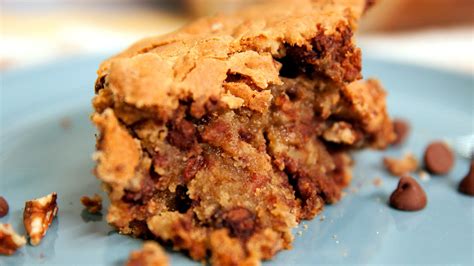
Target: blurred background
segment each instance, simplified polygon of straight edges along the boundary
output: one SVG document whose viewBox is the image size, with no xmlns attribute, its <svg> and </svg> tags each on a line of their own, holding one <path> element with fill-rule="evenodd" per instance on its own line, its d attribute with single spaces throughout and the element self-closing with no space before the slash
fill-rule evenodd
<svg viewBox="0 0 474 266">
<path fill-rule="evenodd" d="M 15 69 L 64 57 L 88 54 L 102 54 L 106 56 L 116 53 L 142 37 L 169 32 L 198 16 L 230 11 L 245 5 L 264 0 L 0 0 L 0 71 Z M 365 15 L 359 34 L 358 41 L 366 56 L 406 62 L 457 71 L 474 75 L 474 0 L 378 0 L 378 4 Z"/>
</svg>

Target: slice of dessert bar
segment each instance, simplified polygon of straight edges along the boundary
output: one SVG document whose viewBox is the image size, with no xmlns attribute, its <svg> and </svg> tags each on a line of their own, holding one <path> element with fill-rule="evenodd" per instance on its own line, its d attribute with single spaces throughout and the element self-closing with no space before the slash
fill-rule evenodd
<svg viewBox="0 0 474 266">
<path fill-rule="evenodd" d="M 93 122 L 99 128 L 95 158 L 97 162 L 95 173 L 103 182 L 111 202 L 106 219 L 122 233 L 144 238 L 153 238 L 173 245 L 175 249 L 187 251 L 193 259 L 210 261 L 214 265 L 253 265 L 264 259 L 269 259 L 280 250 L 290 248 L 293 237 L 290 230 L 302 219 L 311 219 L 323 209 L 324 204 L 338 202 L 343 188 L 351 179 L 349 150 L 367 147 L 384 148 L 393 140 L 392 126 L 386 111 L 384 91 L 376 80 L 360 80 L 361 58 L 352 36 L 366 3 L 362 0 L 274 1 L 235 14 L 203 18 L 171 34 L 142 40 L 127 50 L 100 65 L 95 90 Z"/>
</svg>

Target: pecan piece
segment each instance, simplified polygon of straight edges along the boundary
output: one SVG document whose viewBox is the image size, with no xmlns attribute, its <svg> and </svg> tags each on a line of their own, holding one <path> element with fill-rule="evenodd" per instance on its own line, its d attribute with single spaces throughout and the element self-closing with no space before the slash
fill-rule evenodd
<svg viewBox="0 0 474 266">
<path fill-rule="evenodd" d="M 187 161 L 185 168 L 183 172 L 183 178 L 185 183 L 187 183 L 192 180 L 200 169 L 205 165 L 205 160 L 203 159 L 205 158 L 200 155 L 192 157 Z"/>
<path fill-rule="evenodd" d="M 26 244 L 26 240 L 24 236 L 21 236 L 16 233 L 13 229 L 10 224 L 0 224 L 0 254 L 5 255 L 10 255 L 14 254 L 17 250 Z"/>
<path fill-rule="evenodd" d="M 418 167 L 418 162 L 416 158 L 413 154 L 409 153 L 406 153 L 402 158 L 398 159 L 394 158 L 386 157 L 383 158 L 383 163 L 386 169 L 392 174 L 396 176 L 402 176 L 410 173 L 415 171 Z"/>
<path fill-rule="evenodd" d="M 222 217 L 223 219 L 223 225 L 230 230 L 231 235 L 241 238 L 245 239 L 251 236 L 255 229 L 256 222 L 255 221 L 255 215 L 251 211 L 244 207 L 235 207 L 223 213 Z"/>
<path fill-rule="evenodd" d="M 53 220 L 57 214 L 58 208 L 56 201 L 57 199 L 57 194 L 54 192 L 46 196 L 28 201 L 25 203 L 25 207 L 23 215 L 23 220 L 26 231 L 29 236 L 31 244 L 35 246 L 39 244 L 49 228 Z"/>
<path fill-rule="evenodd" d="M 89 213 L 94 214 L 99 213 L 102 209 L 102 197 L 99 195 L 97 194 L 93 194 L 95 195 L 91 197 L 87 196 L 82 196 L 80 200 Z"/>
</svg>

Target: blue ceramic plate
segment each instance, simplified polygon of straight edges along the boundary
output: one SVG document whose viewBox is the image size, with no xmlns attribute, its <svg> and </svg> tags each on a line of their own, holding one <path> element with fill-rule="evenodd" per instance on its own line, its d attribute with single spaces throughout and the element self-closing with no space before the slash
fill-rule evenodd
<svg viewBox="0 0 474 266">
<path fill-rule="evenodd" d="M 408 141 L 403 147 L 382 152 L 366 151 L 355 154 L 356 160 L 353 183 L 340 203 L 326 208 L 324 221 L 318 217 L 295 230 L 294 249 L 280 253 L 267 265 L 339 264 L 435 264 L 473 264 L 474 222 L 474 199 L 457 193 L 457 184 L 468 168 L 468 160 L 458 156 L 453 170 L 445 177 L 433 177 L 428 181 L 420 181 L 428 196 L 428 206 L 423 211 L 408 213 L 389 208 L 386 203 L 391 191 L 396 187 L 397 179 L 388 175 L 381 167 L 382 155 L 399 156 L 406 151 L 411 151 L 420 157 L 426 144 L 434 139 L 455 137 L 473 133 L 474 77 L 367 59 L 365 63 L 365 72 L 380 78 L 387 88 L 389 109 L 394 116 L 409 118 L 413 129 Z M 121 265 L 131 250 L 141 247 L 141 241 L 117 234 L 100 216 L 92 216 L 85 213 L 79 201 L 81 195 L 100 193 L 99 183 L 91 173 L 93 166 L 91 155 L 94 149 L 94 129 L 89 121 L 96 68 L 103 57 L 84 57 L 66 60 L 25 70 L 3 73 L 1 79 L 0 193 L 9 201 L 11 210 L 8 216 L 0 219 L 0 223 L 11 223 L 18 232 L 24 233 L 21 217 L 25 200 L 41 196 L 56 190 L 59 196 L 59 214 L 42 243 L 38 247 L 27 246 L 10 257 L 0 257 L 0 265 L 55 264 Z M 199 265 L 180 253 L 171 252 L 172 265 Z M 380 176 L 384 182 L 378 187 L 373 185 L 373 179 Z"/>
</svg>

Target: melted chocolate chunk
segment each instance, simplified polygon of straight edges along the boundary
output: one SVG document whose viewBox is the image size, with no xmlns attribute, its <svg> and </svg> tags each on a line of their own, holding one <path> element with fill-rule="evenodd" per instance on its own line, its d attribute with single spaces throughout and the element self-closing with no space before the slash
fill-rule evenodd
<svg viewBox="0 0 474 266">
<path fill-rule="evenodd" d="M 191 207 L 192 201 L 189 197 L 187 193 L 188 189 L 184 186 L 183 186 L 180 185 L 176 187 L 176 197 L 175 195 L 176 208 L 180 213 L 184 213 Z"/>
<path fill-rule="evenodd" d="M 191 148 L 195 144 L 196 140 L 196 135 L 195 137 L 196 130 L 193 124 L 185 119 L 180 121 L 173 121 L 170 126 L 170 130 L 167 137 L 168 142 L 173 145 L 183 150 L 187 150 Z"/>
<path fill-rule="evenodd" d="M 255 215 L 249 210 L 243 207 L 236 207 L 227 211 L 222 214 L 223 224 L 226 227 L 230 230 L 231 235 L 244 239 L 248 237 L 252 234 L 255 229 Z"/>
</svg>

